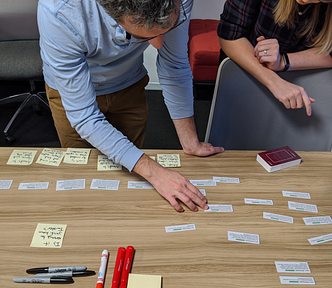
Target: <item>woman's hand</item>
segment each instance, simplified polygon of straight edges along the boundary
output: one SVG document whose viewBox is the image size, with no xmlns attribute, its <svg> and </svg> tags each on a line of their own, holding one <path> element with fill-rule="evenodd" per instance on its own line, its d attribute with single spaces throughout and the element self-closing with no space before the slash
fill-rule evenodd
<svg viewBox="0 0 332 288">
<path fill-rule="evenodd" d="M 281 58 L 282 58 L 279 51 L 279 44 L 277 39 L 265 39 L 264 35 L 257 38 L 258 42 L 254 49 L 254 52 L 255 56 L 259 61 L 262 65 L 263 63 L 267 66 L 266 67 L 274 71 L 280 71 L 284 69 L 284 64 Z"/>
</svg>

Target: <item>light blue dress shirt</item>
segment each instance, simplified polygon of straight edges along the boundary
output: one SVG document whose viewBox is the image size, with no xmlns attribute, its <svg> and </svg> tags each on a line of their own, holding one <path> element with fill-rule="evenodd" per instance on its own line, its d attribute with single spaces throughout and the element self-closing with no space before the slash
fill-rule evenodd
<svg viewBox="0 0 332 288">
<path fill-rule="evenodd" d="M 143 52 L 148 46 L 149 42 L 133 45 L 129 42 L 135 39 L 127 40 L 125 30 L 112 18 L 106 12 L 95 0 L 39 0 L 38 9 L 38 23 L 45 81 L 50 87 L 59 91 L 68 118 L 71 124 L 82 137 L 115 162 L 122 165 L 131 171 L 143 153 L 120 132 L 107 121 L 97 106 L 96 97 L 121 90 L 139 81 L 147 72 L 143 64 Z M 165 35 L 165 41 L 162 48 L 158 50 L 157 65 L 157 70 L 165 101 L 172 119 L 178 119 L 193 116 L 192 76 L 187 53 L 188 29 L 193 0 L 183 0 L 183 6 L 188 18 L 185 22 Z M 183 14 L 181 9 L 180 21 Z"/>
</svg>

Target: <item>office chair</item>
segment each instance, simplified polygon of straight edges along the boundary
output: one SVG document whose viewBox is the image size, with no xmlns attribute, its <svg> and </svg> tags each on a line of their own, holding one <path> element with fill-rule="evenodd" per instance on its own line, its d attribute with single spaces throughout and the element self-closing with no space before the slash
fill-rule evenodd
<svg viewBox="0 0 332 288">
<path fill-rule="evenodd" d="M 317 100 L 312 105 L 312 116 L 307 116 L 305 109 L 286 109 L 283 104 L 276 99 L 268 89 L 247 72 L 227 57 L 219 67 L 205 138 L 205 141 L 230 150 L 269 150 L 289 145 L 293 150 L 302 151 L 331 151 L 332 143 L 332 69 L 322 69 L 280 72 L 279 76 L 290 82 L 304 87 L 309 96 Z"/>
<path fill-rule="evenodd" d="M 21 110 L 33 99 L 33 107 L 35 111 L 40 111 L 39 101 L 49 108 L 48 102 L 45 99 L 46 92 L 38 92 L 35 86 L 35 81 L 43 81 L 42 62 L 40 55 L 39 40 L 39 35 L 37 25 L 37 6 L 38 0 L 0 0 L 0 80 L 7 81 L 29 81 L 30 85 L 30 91 L 0 99 L 0 104 L 11 102 L 24 100 L 10 120 L 4 130 L 5 139 L 10 143 L 16 140 L 8 135 L 8 131 Z"/>
</svg>

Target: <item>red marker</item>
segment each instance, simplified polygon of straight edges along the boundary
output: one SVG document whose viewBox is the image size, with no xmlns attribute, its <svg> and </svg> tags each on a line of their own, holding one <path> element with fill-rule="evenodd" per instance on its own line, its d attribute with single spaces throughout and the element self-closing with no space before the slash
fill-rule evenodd
<svg viewBox="0 0 332 288">
<path fill-rule="evenodd" d="M 105 277 L 107 264 L 108 256 L 108 252 L 107 250 L 103 250 L 101 259 L 100 266 L 99 270 L 97 283 L 96 288 L 103 288 L 104 284 Z"/>
<path fill-rule="evenodd" d="M 117 256 L 113 275 L 112 284 L 111 288 L 118 288 L 120 281 L 121 274 L 123 266 L 125 255 L 126 249 L 123 247 L 119 247 L 121 248 L 118 248 Z"/>
<path fill-rule="evenodd" d="M 132 262 L 133 255 L 134 251 L 134 247 L 130 246 L 128 246 L 126 250 L 125 257 L 125 259 L 123 269 L 121 275 L 120 287 L 118 288 L 126 288 L 127 286 L 128 278 Z"/>
</svg>

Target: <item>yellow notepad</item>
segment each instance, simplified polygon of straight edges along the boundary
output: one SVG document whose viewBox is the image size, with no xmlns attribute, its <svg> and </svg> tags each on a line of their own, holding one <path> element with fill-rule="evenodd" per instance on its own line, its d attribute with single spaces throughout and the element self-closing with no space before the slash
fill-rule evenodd
<svg viewBox="0 0 332 288">
<path fill-rule="evenodd" d="M 161 276 L 155 275 L 132 274 L 131 274 L 131 272 L 129 275 L 127 288 L 161 288 Z"/>
<path fill-rule="evenodd" d="M 46 224 L 38 223 L 38 224 L 36 229 L 30 246 L 33 247 L 58 248 L 61 248 L 63 239 L 67 226 L 66 224 Z"/>
</svg>

